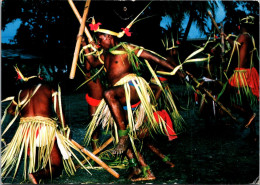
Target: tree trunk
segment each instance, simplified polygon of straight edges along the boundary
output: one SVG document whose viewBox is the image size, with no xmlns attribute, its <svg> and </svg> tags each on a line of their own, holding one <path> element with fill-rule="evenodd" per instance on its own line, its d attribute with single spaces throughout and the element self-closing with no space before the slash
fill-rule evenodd
<svg viewBox="0 0 260 185">
<path fill-rule="evenodd" d="M 186 28 L 185 31 L 183 38 L 183 42 L 185 42 L 187 39 L 188 34 L 190 30 L 192 23 L 194 19 L 193 12 L 190 12 L 190 15 L 188 23 Z"/>
</svg>

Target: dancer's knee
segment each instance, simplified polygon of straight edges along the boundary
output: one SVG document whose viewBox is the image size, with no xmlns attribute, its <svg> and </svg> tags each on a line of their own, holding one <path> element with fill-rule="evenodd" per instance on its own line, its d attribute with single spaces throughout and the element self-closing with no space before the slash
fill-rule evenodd
<svg viewBox="0 0 260 185">
<path fill-rule="evenodd" d="M 103 95 L 104 97 L 107 101 L 115 99 L 115 94 L 113 90 L 108 90 L 104 91 Z"/>
</svg>

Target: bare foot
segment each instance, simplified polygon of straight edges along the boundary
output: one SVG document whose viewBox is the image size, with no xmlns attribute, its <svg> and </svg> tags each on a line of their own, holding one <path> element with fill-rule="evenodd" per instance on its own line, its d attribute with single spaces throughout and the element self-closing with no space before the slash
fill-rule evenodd
<svg viewBox="0 0 260 185">
<path fill-rule="evenodd" d="M 128 179 L 132 179 L 133 177 L 138 175 L 142 172 L 140 168 L 136 167 L 133 167 L 133 169 L 128 176 Z"/>
<path fill-rule="evenodd" d="M 251 118 L 250 118 L 248 122 L 245 126 L 245 128 L 248 128 L 249 126 L 255 118 L 256 117 L 256 113 L 254 113 Z"/>
<path fill-rule="evenodd" d="M 121 136 L 119 139 L 119 141 L 117 145 L 113 151 L 111 152 L 114 154 L 122 154 L 128 147 L 129 140 L 128 135 L 126 136 Z"/>
<path fill-rule="evenodd" d="M 140 181 L 155 180 L 156 178 L 154 175 L 151 171 L 151 170 L 148 169 L 147 172 L 147 177 L 132 178 L 131 181 L 135 182 Z"/>
<path fill-rule="evenodd" d="M 29 181 L 34 184 L 38 184 L 37 180 L 36 179 L 32 173 L 28 174 Z"/>
</svg>

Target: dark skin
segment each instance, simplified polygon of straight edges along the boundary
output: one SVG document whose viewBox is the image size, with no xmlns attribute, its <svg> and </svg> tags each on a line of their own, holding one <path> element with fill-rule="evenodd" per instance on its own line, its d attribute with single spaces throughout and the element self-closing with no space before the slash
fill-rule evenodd
<svg viewBox="0 0 260 185">
<path fill-rule="evenodd" d="M 113 36 L 109 35 L 101 34 L 99 33 L 97 36 L 100 46 L 105 50 L 104 55 L 104 65 L 106 69 L 107 77 L 111 87 L 104 92 L 104 98 L 106 102 L 110 109 L 112 115 L 115 121 L 118 126 L 119 130 L 125 130 L 127 121 L 124 111 L 122 106 L 126 105 L 125 91 L 123 86 L 119 86 L 113 87 L 115 83 L 128 74 L 132 73 L 132 68 L 131 64 L 128 60 L 127 54 L 119 55 L 114 55 L 107 51 L 118 44 L 118 43 Z M 175 68 L 165 60 L 163 60 L 155 56 L 148 52 L 143 51 L 139 57 L 149 60 L 147 61 L 153 61 L 158 64 L 163 66 L 169 70 L 169 71 Z M 123 136 L 119 138 L 119 142 L 114 151 L 115 154 L 120 154 L 127 150 L 127 146 L 128 136 Z M 134 87 L 130 86 L 131 99 L 131 103 L 134 104 L 138 102 L 139 98 L 136 91 Z M 122 47 L 117 50 L 123 50 Z M 139 51 L 135 51 L 136 54 Z"/>
<path fill-rule="evenodd" d="M 252 51 L 253 47 L 252 40 L 251 36 L 245 33 L 248 33 L 248 29 L 245 27 L 240 27 L 240 34 L 237 40 L 241 45 L 239 48 L 239 58 L 240 62 L 239 66 L 237 63 L 237 67 L 245 68 L 249 68 L 250 66 L 250 55 L 251 57 L 250 51 Z M 232 39 L 228 38 L 227 40 L 232 46 L 234 45 L 234 41 Z M 226 37 L 228 36 L 224 33 L 221 33 Z"/>
<path fill-rule="evenodd" d="M 141 174 L 141 170 L 137 165 L 136 167 L 132 167 L 131 171 L 128 177 L 131 181 L 137 182 L 138 181 L 155 180 L 156 178 L 150 169 L 147 170 L 147 176 L 141 177 L 143 176 L 139 177 L 137 176 Z M 163 160 L 166 156 L 156 147 L 152 144 L 151 145 L 151 141 L 144 141 L 145 145 L 154 153 L 159 157 Z M 142 140 L 149 138 L 150 135 L 148 130 L 146 129 L 142 129 L 138 131 L 138 137 L 141 141 Z M 143 167 L 147 166 L 147 164 L 144 159 L 144 158 L 139 151 L 138 154 L 138 162 L 141 167 Z M 129 160 L 136 157 L 135 156 L 133 152 L 133 149 L 129 148 L 126 153 L 127 156 Z M 170 161 L 166 161 L 165 163 L 171 167 L 169 168 L 173 168 L 175 165 Z"/>
<path fill-rule="evenodd" d="M 249 52 L 253 50 L 253 45 L 251 36 L 247 33 L 249 32 L 248 28 L 244 25 L 240 25 L 239 27 L 240 31 L 240 34 L 237 40 L 241 45 L 239 47 L 239 63 L 235 63 L 233 67 L 246 68 L 250 68 L 251 56 L 251 52 Z M 242 106 L 238 105 L 232 105 L 232 109 L 242 115 L 247 121 L 246 125 L 249 125 L 250 129 L 250 134 L 254 141 L 258 140 L 256 136 L 255 125 L 250 123 L 254 121 L 253 120 L 255 115 L 251 107 L 250 108 L 250 104 L 245 97 L 242 97 Z M 235 87 L 228 85 L 226 89 L 225 95 L 223 95 L 223 97 L 227 97 L 231 90 L 233 90 Z M 227 41 L 233 46 L 234 45 L 234 41 L 228 37 Z M 228 36 L 224 33 L 221 33 L 226 37 Z"/>
<path fill-rule="evenodd" d="M 155 180 L 156 178 L 150 169 L 146 170 L 147 174 L 147 177 L 134 177 L 140 174 L 141 172 L 141 170 L 137 167 L 133 167 L 133 169 L 131 173 L 129 174 L 128 179 L 129 179 L 134 182 L 140 181 L 151 180 Z M 148 166 L 144 160 L 143 156 L 138 152 L 137 151 L 138 155 L 138 161 L 141 166 L 144 167 Z M 134 158 L 134 154 L 131 149 L 128 149 L 126 154 L 127 154 L 128 159 L 130 159 Z"/>
<path fill-rule="evenodd" d="M 98 77 L 95 81 L 91 80 L 86 84 L 87 86 L 87 91 L 89 96 L 97 100 L 101 100 L 103 97 L 104 88 L 103 87 L 100 79 Z M 91 73 L 90 72 L 91 68 L 96 68 L 99 63 L 94 61 L 97 60 L 92 56 L 87 56 L 87 59 L 85 63 L 86 69 L 86 80 L 90 78 L 91 77 Z M 91 144 L 92 146 L 93 151 L 95 151 L 97 148 L 97 142 L 93 142 L 98 140 L 99 135 L 98 131 L 95 131 L 93 134 L 92 138 L 93 140 Z M 88 105 L 89 114 L 92 115 L 96 112 L 97 106 Z M 81 42 L 82 46 L 86 46 L 85 38 L 83 37 Z M 87 48 L 86 47 L 85 52 L 86 54 L 90 52 L 91 51 Z"/>
<path fill-rule="evenodd" d="M 54 96 L 53 98 L 52 95 L 55 91 L 48 86 L 46 85 L 42 85 L 30 100 L 30 102 L 21 110 L 20 115 L 22 117 L 33 117 L 38 116 L 47 117 L 51 117 L 51 112 L 54 100 Z M 50 158 L 52 177 L 58 177 L 62 172 L 63 167 L 61 154 L 57 145 L 57 144 L 56 140 L 55 142 L 50 155 Z M 39 180 L 45 178 L 51 178 L 51 172 L 50 174 L 49 164 L 47 164 L 45 169 L 42 169 L 34 173 L 30 173 L 29 176 L 29 180 L 34 184 L 38 184 Z M 23 100 L 29 93 L 29 97 L 32 94 L 36 86 L 33 86 L 33 87 L 23 90 L 20 95 L 20 99 Z M 15 105 L 13 102 L 13 105 L 8 109 L 8 113 L 13 114 L 14 114 L 15 109 Z M 59 109 L 59 105 L 57 102 L 57 106 L 56 109 L 59 120 L 61 120 L 61 118 Z M 66 125 L 64 122 L 64 127 L 66 127 Z M 62 115 L 63 119 L 64 121 L 64 115 L 63 117 Z"/>
</svg>

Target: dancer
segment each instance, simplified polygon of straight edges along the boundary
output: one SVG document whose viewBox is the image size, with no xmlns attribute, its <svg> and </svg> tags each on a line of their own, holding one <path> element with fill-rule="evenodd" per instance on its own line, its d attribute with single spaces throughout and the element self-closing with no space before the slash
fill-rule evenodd
<svg viewBox="0 0 260 185">
<path fill-rule="evenodd" d="M 246 122 L 244 126 L 246 128 L 250 127 L 250 134 L 252 138 L 256 141 L 257 140 L 255 126 L 256 125 L 252 124 L 256 116 L 251 107 L 259 102 L 259 75 L 254 65 L 253 54 L 256 49 L 254 40 L 251 34 L 251 29 L 254 23 L 254 16 L 248 16 L 240 20 L 239 31 L 240 29 L 240 34 L 236 40 L 232 40 L 228 34 L 228 36 L 224 33 L 222 33 L 227 41 L 233 46 L 232 54 L 231 56 L 225 72 L 226 74 L 233 73 L 231 77 L 228 78 L 228 84 L 224 93 L 223 97 L 229 98 L 229 93 L 231 98 L 232 108 L 245 118 Z M 233 54 L 235 51 L 239 53 L 237 60 L 239 62 L 232 60 Z M 234 67 L 234 68 L 229 71 L 229 67 Z"/>
<path fill-rule="evenodd" d="M 62 113 L 62 109 L 60 91 L 55 90 L 41 80 L 37 76 L 25 77 L 17 67 L 15 67 L 20 79 L 24 81 L 23 87 L 20 91 L 17 97 L 13 99 L 9 107 L 5 111 L 15 116 L 2 133 L 2 137 L 8 130 L 17 117 L 20 116 L 20 121 L 19 126 L 14 136 L 9 144 L 2 150 L 1 163 L 2 174 L 0 175 L 4 178 L 14 169 L 14 177 L 15 177 L 24 152 L 24 179 L 27 179 L 27 174 L 30 181 L 34 184 L 38 184 L 41 179 L 58 177 L 62 172 L 63 168 L 69 175 L 74 175 L 76 170 L 72 158 L 72 154 L 85 170 L 87 170 L 72 151 L 72 148 L 76 150 L 86 159 L 81 151 L 76 148 L 70 141 L 70 130 L 66 122 Z M 58 119 L 53 119 L 53 108 L 55 111 Z"/>
<path fill-rule="evenodd" d="M 98 109 L 99 111 L 91 122 L 87 132 L 86 138 L 89 138 L 97 125 L 102 121 L 103 126 L 109 125 L 115 121 L 116 125 L 112 125 L 118 130 L 119 141 L 113 153 L 120 154 L 122 153 L 128 148 L 129 136 L 133 138 L 136 134 L 136 130 L 143 125 L 143 120 L 146 115 L 149 121 L 145 126 L 155 129 L 160 130 L 159 126 L 156 121 L 152 113 L 156 111 L 155 106 L 156 104 L 154 96 L 151 89 L 145 80 L 134 72 L 134 69 L 139 68 L 142 64 L 138 57 L 144 58 L 149 61 L 153 61 L 158 64 L 163 66 L 169 70 L 173 70 L 175 68 L 161 57 L 157 56 L 141 47 L 126 43 L 119 43 L 116 37 L 122 37 L 120 36 L 126 32 L 129 36 L 129 31 L 126 27 L 123 32 L 117 33 L 104 29 L 99 29 L 100 23 L 93 22 L 91 25 L 95 28 L 95 32 L 97 32 L 97 37 L 99 44 L 103 49 L 104 65 L 106 71 L 109 87 L 104 93 L 104 98 L 101 102 Z M 132 112 L 131 105 L 135 105 L 138 106 L 138 111 Z M 127 105 L 127 113 L 128 121 L 127 119 L 122 106 Z M 160 120 L 160 124 L 166 125 Z M 146 65 L 150 65 L 147 61 Z M 141 100 L 141 104 L 137 103 Z M 148 126 L 152 124 L 153 126 Z"/>
</svg>

